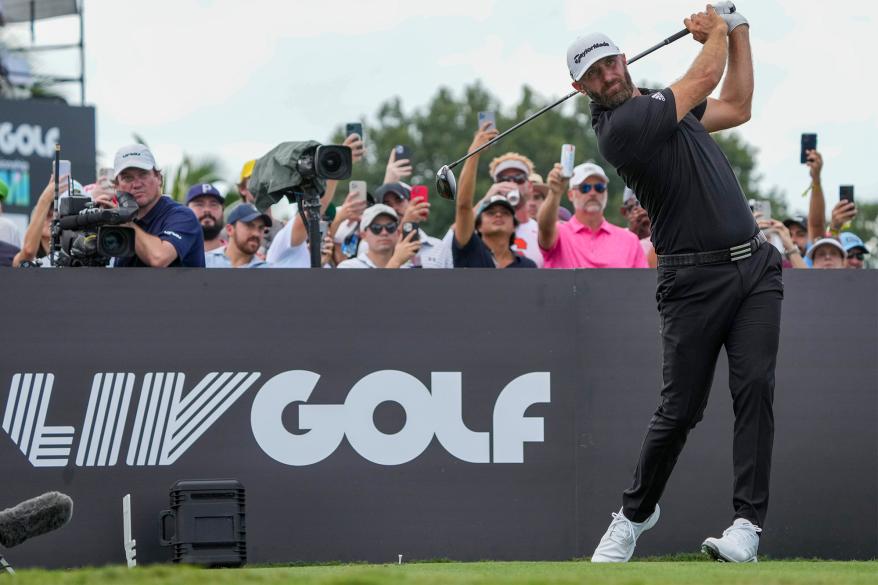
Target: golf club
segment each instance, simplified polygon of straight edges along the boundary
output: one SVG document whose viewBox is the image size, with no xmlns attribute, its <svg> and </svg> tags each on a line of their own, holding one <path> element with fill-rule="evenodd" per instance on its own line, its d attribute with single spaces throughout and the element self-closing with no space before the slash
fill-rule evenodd
<svg viewBox="0 0 878 585">
<path fill-rule="evenodd" d="M 445 199 L 454 200 L 457 192 L 457 184 L 453 169 L 475 155 L 495 144 L 508 135 L 571 98 L 579 94 L 579 91 L 574 91 L 550 105 L 545 107 L 502 133 L 487 143 L 460 159 L 448 165 L 443 166 L 438 172 L 436 182 L 438 193 Z M 684 29 L 628 60 L 629 65 L 659 49 L 684 37 L 689 34 L 688 29 Z M 725 2 L 714 5 L 718 12 L 734 13 L 736 9 L 732 2 Z"/>
</svg>

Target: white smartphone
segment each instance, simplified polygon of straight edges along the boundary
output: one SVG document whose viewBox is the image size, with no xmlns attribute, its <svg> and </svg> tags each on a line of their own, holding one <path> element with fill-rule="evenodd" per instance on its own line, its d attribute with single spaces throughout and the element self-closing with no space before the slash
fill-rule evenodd
<svg viewBox="0 0 878 585">
<path fill-rule="evenodd" d="M 72 166 L 70 160 L 59 160 L 59 171 L 57 175 L 59 179 L 60 191 L 63 194 L 72 195 Z M 66 181 L 67 188 L 66 191 L 63 187 L 64 181 Z"/>
<path fill-rule="evenodd" d="M 759 220 L 771 220 L 771 205 L 770 201 L 758 201 L 754 201 L 753 208 L 754 214 L 759 214 Z"/>
<path fill-rule="evenodd" d="M 350 191 L 352 192 L 356 191 L 357 195 L 355 201 L 367 201 L 367 183 L 364 181 L 350 181 Z"/>
</svg>

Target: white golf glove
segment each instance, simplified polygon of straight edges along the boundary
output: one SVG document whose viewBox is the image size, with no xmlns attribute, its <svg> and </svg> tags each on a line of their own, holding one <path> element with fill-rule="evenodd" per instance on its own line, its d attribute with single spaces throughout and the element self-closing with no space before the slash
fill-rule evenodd
<svg viewBox="0 0 878 585">
<path fill-rule="evenodd" d="M 727 23 L 729 35 L 737 27 L 741 25 L 745 25 L 749 27 L 749 23 L 747 19 L 737 11 L 733 2 L 729 1 L 716 3 L 712 5 L 716 11 L 723 19 Z"/>
</svg>

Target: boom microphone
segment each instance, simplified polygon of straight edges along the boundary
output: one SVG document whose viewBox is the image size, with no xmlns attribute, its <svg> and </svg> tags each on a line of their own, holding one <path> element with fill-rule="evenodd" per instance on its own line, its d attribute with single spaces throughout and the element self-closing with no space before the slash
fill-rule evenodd
<svg viewBox="0 0 878 585">
<path fill-rule="evenodd" d="M 20 503 L 15 507 L 0 511 L 0 544 L 5 548 L 13 548 L 31 538 L 45 534 L 60 528 L 70 521 L 73 511 L 73 500 L 68 496 L 58 492 L 50 492 Z"/>
</svg>

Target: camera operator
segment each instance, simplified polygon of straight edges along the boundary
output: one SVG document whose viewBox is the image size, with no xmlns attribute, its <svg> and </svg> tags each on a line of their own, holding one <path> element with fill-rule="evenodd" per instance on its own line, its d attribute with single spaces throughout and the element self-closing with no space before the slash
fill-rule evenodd
<svg viewBox="0 0 878 585">
<path fill-rule="evenodd" d="M 114 186 L 117 190 L 130 193 L 139 207 L 135 220 L 127 225 L 135 230 L 135 256 L 131 258 L 116 258 L 114 266 L 119 267 L 205 267 L 204 242 L 201 227 L 194 213 L 168 196 L 162 194 L 163 177 L 150 150 L 144 145 L 135 144 L 121 148 L 116 153 L 114 163 Z M 103 207 L 115 207 L 114 194 L 99 186 L 93 193 L 94 202 Z"/>
</svg>

